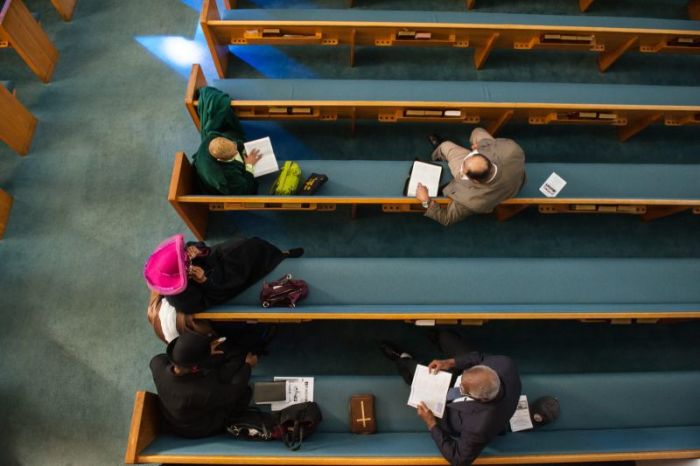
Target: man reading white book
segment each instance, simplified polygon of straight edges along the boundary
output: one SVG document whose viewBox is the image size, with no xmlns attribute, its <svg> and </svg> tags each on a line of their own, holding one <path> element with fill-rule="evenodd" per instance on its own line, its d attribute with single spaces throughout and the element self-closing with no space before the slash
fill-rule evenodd
<svg viewBox="0 0 700 466">
<path fill-rule="evenodd" d="M 511 139 L 495 138 L 482 128 L 475 128 L 470 137 L 471 150 L 432 134 L 429 139 L 434 148 L 431 159 L 447 161 L 454 179 L 442 189 L 442 194 L 451 200 L 447 208 L 443 209 L 431 199 L 427 189 L 422 186 L 417 187 L 416 196 L 426 209 L 426 216 L 446 226 L 452 225 L 474 214 L 491 213 L 500 202 L 516 195 L 525 181 L 525 157 L 522 148 Z"/>
<path fill-rule="evenodd" d="M 448 359 L 436 359 L 429 363 L 428 369 L 434 372 L 447 371 L 453 373 L 453 383 L 461 372 L 461 384 L 446 391 L 443 417 L 439 419 L 422 403 L 417 405 L 417 414 L 425 423 L 436 445 L 444 457 L 454 466 L 465 466 L 471 464 L 478 456 L 486 445 L 498 435 L 506 431 L 508 423 L 516 409 L 521 391 L 521 383 L 517 369 L 512 360 L 505 356 L 489 355 L 474 351 L 469 351 L 463 341 L 455 333 L 442 331 L 435 334 L 433 340 Z M 385 341 L 380 348 L 385 356 L 393 361 L 405 381 L 410 385 L 418 363 L 412 356 L 391 343 Z"/>
</svg>

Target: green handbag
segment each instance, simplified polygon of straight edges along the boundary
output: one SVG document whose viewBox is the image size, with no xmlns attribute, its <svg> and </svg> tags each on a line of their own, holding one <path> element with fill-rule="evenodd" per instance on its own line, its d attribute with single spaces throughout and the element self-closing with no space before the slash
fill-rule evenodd
<svg viewBox="0 0 700 466">
<path fill-rule="evenodd" d="M 298 163 L 291 161 L 285 161 L 280 173 L 270 189 L 270 194 L 277 195 L 293 195 L 297 193 L 301 181 L 302 171 Z"/>
</svg>

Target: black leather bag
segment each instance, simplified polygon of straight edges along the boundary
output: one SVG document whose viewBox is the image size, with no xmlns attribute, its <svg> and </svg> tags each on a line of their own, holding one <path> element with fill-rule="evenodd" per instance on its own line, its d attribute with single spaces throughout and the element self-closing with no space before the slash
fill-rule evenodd
<svg viewBox="0 0 700 466">
<path fill-rule="evenodd" d="M 255 407 L 250 407 L 242 412 L 231 416 L 226 430 L 235 438 L 251 440 L 270 440 L 282 438 L 282 432 L 275 416 L 268 412 L 264 412 Z"/>
<path fill-rule="evenodd" d="M 293 451 L 299 450 L 302 444 L 304 439 L 309 437 L 316 429 L 322 419 L 322 415 L 318 404 L 314 402 L 304 402 L 287 407 L 280 411 L 279 416 L 280 425 L 282 429 L 282 438 L 286 447 Z"/>
</svg>

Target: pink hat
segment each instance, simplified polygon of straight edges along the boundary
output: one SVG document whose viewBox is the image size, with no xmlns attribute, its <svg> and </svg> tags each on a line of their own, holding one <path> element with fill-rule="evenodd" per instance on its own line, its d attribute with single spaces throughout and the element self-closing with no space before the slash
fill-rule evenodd
<svg viewBox="0 0 700 466">
<path fill-rule="evenodd" d="M 186 269 L 187 255 L 184 244 L 184 236 L 180 233 L 167 239 L 160 244 L 150 256 L 146 262 L 144 268 L 144 276 L 148 286 L 152 290 L 162 295 L 174 295 L 184 291 L 187 285 L 187 273 Z"/>
</svg>

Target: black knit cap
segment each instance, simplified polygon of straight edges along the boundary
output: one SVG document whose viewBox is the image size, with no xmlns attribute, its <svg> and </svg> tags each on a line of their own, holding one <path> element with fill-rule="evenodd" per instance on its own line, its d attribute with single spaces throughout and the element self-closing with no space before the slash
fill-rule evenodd
<svg viewBox="0 0 700 466">
<path fill-rule="evenodd" d="M 558 401 L 556 398 L 549 396 L 545 396 L 533 401 L 531 408 L 531 414 L 532 420 L 535 425 L 544 425 L 553 422 L 559 417 L 560 411 L 560 406 Z"/>
<path fill-rule="evenodd" d="M 179 366 L 190 367 L 200 365 L 204 363 L 209 359 L 210 353 L 210 345 L 209 338 L 202 336 L 192 332 L 187 332 L 172 340 L 167 347 L 167 354 L 171 362 Z"/>
</svg>

